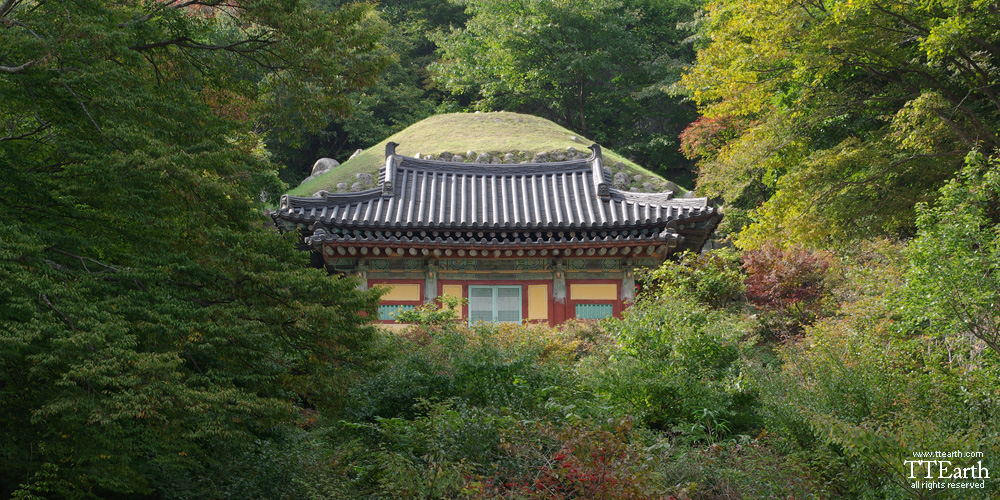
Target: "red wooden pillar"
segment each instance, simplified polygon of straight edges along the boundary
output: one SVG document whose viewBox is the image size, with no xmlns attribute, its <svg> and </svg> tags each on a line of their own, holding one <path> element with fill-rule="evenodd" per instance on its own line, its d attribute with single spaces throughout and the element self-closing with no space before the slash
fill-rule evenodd
<svg viewBox="0 0 1000 500">
<path fill-rule="evenodd" d="M 566 304 L 565 298 L 561 301 L 554 302 L 553 320 L 552 322 L 552 326 L 564 323 L 567 319 Z"/>
</svg>

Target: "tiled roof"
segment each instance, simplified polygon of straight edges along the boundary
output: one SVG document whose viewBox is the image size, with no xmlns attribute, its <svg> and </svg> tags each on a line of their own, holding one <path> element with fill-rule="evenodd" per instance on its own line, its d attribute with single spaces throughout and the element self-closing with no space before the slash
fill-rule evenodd
<svg viewBox="0 0 1000 500">
<path fill-rule="evenodd" d="M 283 196 L 278 210 L 272 214 L 276 222 L 319 230 L 306 240 L 314 244 L 325 242 L 372 241 L 451 246 L 479 245 L 495 241 L 497 245 L 540 244 L 556 245 L 598 243 L 609 244 L 633 242 L 644 239 L 660 241 L 675 240 L 678 231 L 688 225 L 701 227 L 706 238 L 722 216 L 705 198 L 674 198 L 672 193 L 635 193 L 610 188 L 611 180 L 603 169 L 599 145 L 592 146 L 592 155 L 585 159 L 538 164 L 486 165 L 426 160 L 396 155 L 392 142 L 387 148 L 386 165 L 380 170 L 378 184 L 374 189 L 348 194 L 323 193 L 315 198 Z"/>
</svg>

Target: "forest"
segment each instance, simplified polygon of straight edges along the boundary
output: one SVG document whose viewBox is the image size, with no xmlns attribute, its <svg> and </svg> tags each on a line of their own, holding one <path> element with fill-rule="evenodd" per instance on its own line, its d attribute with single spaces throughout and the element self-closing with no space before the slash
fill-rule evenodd
<svg viewBox="0 0 1000 500">
<path fill-rule="evenodd" d="M 0 498 L 29 499 L 988 499 L 1000 496 L 1000 4 L 994 1 L 909 0 L 0 0 Z M 716 233 L 723 249 L 682 255 L 641 276 L 642 292 L 621 317 L 548 326 L 511 324 L 469 326 L 435 303 L 409 313 L 410 328 L 390 333 L 371 323 L 381 292 L 312 267 L 295 234 L 278 232 L 267 213 L 318 157 L 344 158 L 434 114 L 507 110 L 547 118 L 719 203 L 726 217 Z"/>
</svg>

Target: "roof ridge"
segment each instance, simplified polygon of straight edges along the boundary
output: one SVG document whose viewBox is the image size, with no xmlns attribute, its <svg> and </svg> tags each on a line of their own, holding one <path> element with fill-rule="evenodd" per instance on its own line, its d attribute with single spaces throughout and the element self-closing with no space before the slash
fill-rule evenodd
<svg viewBox="0 0 1000 500">
<path fill-rule="evenodd" d="M 332 193 L 325 190 L 321 190 L 318 197 L 304 196 L 295 196 L 286 194 L 282 195 L 279 204 L 279 208 L 290 208 L 290 202 L 294 200 L 296 202 L 296 206 L 301 207 L 309 206 L 322 207 L 328 206 L 329 202 L 348 203 L 367 201 L 381 194 L 381 188 L 371 188 L 366 190 L 346 193 Z"/>
<path fill-rule="evenodd" d="M 446 160 L 441 160 L 429 158 L 419 158 L 398 154 L 395 151 L 399 144 L 395 142 L 388 142 L 385 147 L 385 158 L 392 156 L 409 159 L 439 163 L 449 163 L 469 165 L 526 165 L 524 164 L 487 164 L 463 162 L 453 162 Z M 601 147 L 597 142 L 587 147 L 591 152 L 590 156 L 584 158 L 554 162 L 530 163 L 532 162 L 525 163 L 529 165 L 546 165 L 554 163 L 565 163 L 577 161 L 591 161 L 602 156 Z"/>
<path fill-rule="evenodd" d="M 435 170 L 440 172 L 469 173 L 480 175 L 506 175 L 529 174 L 583 170 L 591 170 L 587 159 L 580 159 L 543 163 L 495 164 L 487 164 L 456 162 L 425 159 L 396 155 L 400 160 L 397 169 L 411 168 L 417 170 Z"/>
</svg>

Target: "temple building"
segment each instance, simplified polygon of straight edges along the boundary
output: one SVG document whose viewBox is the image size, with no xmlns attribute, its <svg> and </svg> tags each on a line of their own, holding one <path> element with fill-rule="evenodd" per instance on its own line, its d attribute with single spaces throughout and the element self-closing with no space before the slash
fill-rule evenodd
<svg viewBox="0 0 1000 500">
<path fill-rule="evenodd" d="M 317 198 L 282 196 L 279 208 L 271 214 L 281 229 L 300 231 L 304 244 L 318 252 L 330 272 L 358 275 L 362 287 L 386 286 L 379 309 L 379 321 L 392 324 L 395 313 L 450 295 L 466 299 L 460 317 L 470 322 L 540 322 L 555 325 L 571 318 L 594 319 L 618 315 L 635 296 L 634 269 L 656 267 L 675 252 L 701 249 L 722 218 L 707 198 L 675 198 L 672 192 L 652 193 L 627 192 L 612 188 L 610 172 L 603 168 L 600 146 L 592 145 L 590 158 L 537 164 L 487 165 L 432 160 L 396 155 L 394 142 L 388 144 L 376 188 L 352 193 L 322 193 Z"/>
</svg>

